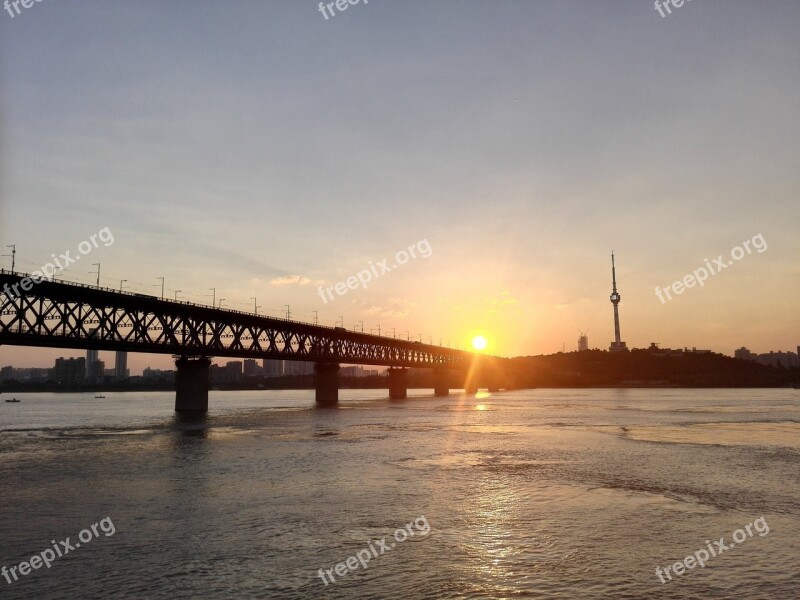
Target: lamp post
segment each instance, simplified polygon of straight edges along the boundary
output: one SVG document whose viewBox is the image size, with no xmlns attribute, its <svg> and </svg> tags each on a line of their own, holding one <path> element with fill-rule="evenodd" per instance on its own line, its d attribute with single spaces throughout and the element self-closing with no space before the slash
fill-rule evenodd
<svg viewBox="0 0 800 600">
<path fill-rule="evenodd" d="M 11 268 L 11 273 L 14 274 L 15 272 L 15 263 L 16 245 L 12 244 L 7 246 L 7 247 L 12 249 L 11 254 L 8 254 L 2 255 L 8 257 L 9 255 L 12 259 Z"/>
</svg>

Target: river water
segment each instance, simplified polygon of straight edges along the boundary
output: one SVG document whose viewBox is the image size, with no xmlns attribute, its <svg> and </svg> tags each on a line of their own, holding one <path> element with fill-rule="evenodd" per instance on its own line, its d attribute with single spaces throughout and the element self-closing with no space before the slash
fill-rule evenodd
<svg viewBox="0 0 800 600">
<path fill-rule="evenodd" d="M 405 401 L 389 401 L 380 390 L 342 390 L 340 409 L 315 409 L 311 392 L 211 392 L 209 416 L 200 420 L 177 420 L 172 411 L 173 393 L 108 393 L 104 400 L 88 395 L 15 394 L 22 403 L 0 403 L 0 566 L 17 569 L 0 579 L 0 599 L 154 598 L 401 599 L 468 598 L 682 598 L 793 599 L 800 595 L 800 390 L 607 390 L 533 390 L 435 398 L 422 389 Z M 54 546 L 69 553 L 23 576 L 20 565 Z M 655 567 L 669 567 L 668 576 L 657 576 Z"/>
</svg>

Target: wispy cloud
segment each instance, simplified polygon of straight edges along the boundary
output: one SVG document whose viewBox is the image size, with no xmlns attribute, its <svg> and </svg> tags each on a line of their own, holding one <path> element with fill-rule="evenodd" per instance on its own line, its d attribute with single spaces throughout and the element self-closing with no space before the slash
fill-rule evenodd
<svg viewBox="0 0 800 600">
<path fill-rule="evenodd" d="M 294 285 L 299 285 L 303 286 L 311 283 L 311 279 L 298 275 L 286 275 L 288 276 L 279 277 L 271 280 L 269 284 L 279 286 Z"/>
</svg>

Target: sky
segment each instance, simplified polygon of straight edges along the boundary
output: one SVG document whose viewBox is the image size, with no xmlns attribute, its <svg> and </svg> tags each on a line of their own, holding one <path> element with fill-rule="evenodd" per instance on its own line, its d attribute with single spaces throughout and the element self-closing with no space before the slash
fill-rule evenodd
<svg viewBox="0 0 800 600">
<path fill-rule="evenodd" d="M 224 307 L 283 316 L 289 304 L 292 318 L 368 330 L 463 347 L 478 333 L 489 339 L 488 353 L 511 356 L 575 350 L 580 330 L 588 332 L 590 347 L 607 348 L 613 337 L 610 254 L 616 252 L 622 336 L 629 346 L 698 347 L 730 354 L 742 344 L 754 351 L 795 350 L 800 341 L 800 202 L 800 2 L 695 0 L 661 17 L 650 1 L 369 0 L 325 16 L 308 0 L 199 2 L 45 0 L 0 18 L 0 246 L 16 244 L 17 269 L 31 272 L 107 227 L 114 237 L 59 273 L 63 280 L 91 283 L 99 261 L 103 286 L 160 296 L 163 276 L 166 297 L 201 303 L 222 299 Z M 54 357 L 78 355 L 71 351 L 0 347 L 0 365 L 52 367 Z M 727 268 L 664 302 L 655 294 L 722 255 Z M 324 290 L 384 260 L 394 269 L 341 295 Z M 132 371 L 170 365 L 169 357 L 136 354 L 128 360 Z M 412 246 L 431 250 L 398 266 L 396 255 Z M 730 252 L 747 241 L 752 251 L 733 261 Z"/>
</svg>

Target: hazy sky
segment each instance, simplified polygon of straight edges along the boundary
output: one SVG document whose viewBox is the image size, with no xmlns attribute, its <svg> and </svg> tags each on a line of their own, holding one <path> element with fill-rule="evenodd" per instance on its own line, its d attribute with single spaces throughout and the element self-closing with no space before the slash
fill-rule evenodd
<svg viewBox="0 0 800 600">
<path fill-rule="evenodd" d="M 727 353 L 744 344 L 756 351 L 795 349 L 800 342 L 800 205 L 800 1 L 694 0 L 662 19 L 650 1 L 369 0 L 325 20 L 314 1 L 139 2 L 44 0 L 13 17 L 0 12 L 0 244 L 17 243 L 17 269 L 31 271 L 108 226 L 115 244 L 95 250 L 63 273 L 63 279 L 92 282 L 92 263 L 100 260 L 103 285 L 160 295 L 158 276 L 166 277 L 167 296 L 210 303 L 211 287 L 229 308 L 252 309 L 254 295 L 265 313 L 280 314 L 289 303 L 293 318 L 353 324 L 464 345 L 478 331 L 490 338 L 490 352 L 506 355 L 547 353 L 575 348 L 579 330 L 588 330 L 591 347 L 606 348 L 613 337 L 609 254 L 616 250 L 623 339 L 630 345 L 697 346 Z M 317 293 L 319 282 L 332 285 L 424 239 L 433 251 L 325 304 Z M 663 305 L 653 293 L 686 275 L 760 233 L 768 249 L 751 254 Z M 76 353 L 0 347 L 0 365 L 51 366 L 53 357 Z M 143 355 L 129 361 L 133 368 L 169 365 L 167 358 Z"/>
</svg>

